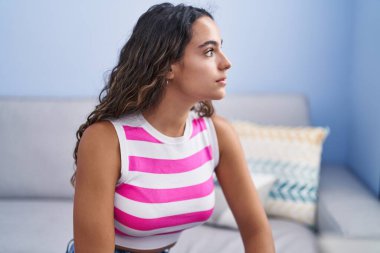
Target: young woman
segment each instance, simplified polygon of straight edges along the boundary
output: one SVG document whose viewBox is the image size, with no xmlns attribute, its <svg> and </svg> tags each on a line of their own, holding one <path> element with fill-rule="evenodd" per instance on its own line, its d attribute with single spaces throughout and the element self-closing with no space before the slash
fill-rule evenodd
<svg viewBox="0 0 380 253">
<path fill-rule="evenodd" d="M 210 14 L 202 8 L 164 3 L 153 6 L 139 18 L 131 36 L 121 51 L 119 62 L 113 69 L 108 82 L 99 97 L 100 102 L 77 132 L 78 141 L 74 153 L 77 170 L 71 181 L 75 187 L 74 208 L 74 239 L 69 243 L 67 252 L 93 252 L 129 252 L 148 253 L 169 252 L 183 230 L 202 224 L 211 216 L 214 205 L 213 173 L 215 173 L 239 226 L 246 252 L 274 252 L 271 230 L 250 177 L 239 140 L 231 125 L 224 119 L 215 115 L 211 101 L 221 99 L 225 96 L 226 74 L 231 65 L 221 49 L 222 41 L 219 30 Z"/>
</svg>

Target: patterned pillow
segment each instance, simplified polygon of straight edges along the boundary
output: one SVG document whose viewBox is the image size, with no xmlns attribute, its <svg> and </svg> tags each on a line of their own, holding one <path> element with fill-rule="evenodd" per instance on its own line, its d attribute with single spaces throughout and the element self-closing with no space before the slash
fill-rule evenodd
<svg viewBox="0 0 380 253">
<path fill-rule="evenodd" d="M 225 198 L 222 190 L 220 186 L 216 180 L 215 182 L 215 207 L 212 215 L 207 222 L 209 224 L 237 229 L 238 227 L 236 222 Z M 251 173 L 251 177 L 253 181 L 259 196 L 262 205 L 264 206 L 266 201 L 268 198 L 270 190 L 276 179 L 276 177 L 272 175 L 264 174 Z"/>
<path fill-rule="evenodd" d="M 264 207 L 267 214 L 291 219 L 311 226 L 315 225 L 316 208 L 322 145 L 329 132 L 329 128 L 315 127 L 298 127 L 270 126 L 260 125 L 249 122 L 240 121 L 231 122 L 239 135 L 250 170 L 254 173 L 262 173 L 275 175 L 277 179 L 271 189 L 267 200 Z"/>
</svg>

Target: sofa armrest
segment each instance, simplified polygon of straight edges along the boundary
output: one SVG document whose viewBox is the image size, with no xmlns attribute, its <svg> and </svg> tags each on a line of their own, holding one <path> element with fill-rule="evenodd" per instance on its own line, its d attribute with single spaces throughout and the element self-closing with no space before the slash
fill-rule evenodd
<svg viewBox="0 0 380 253">
<path fill-rule="evenodd" d="M 319 199 L 317 215 L 317 227 L 320 234 L 332 234 L 349 238 L 357 238 L 380 239 L 380 203 L 376 196 L 367 189 L 346 167 L 340 166 L 322 166 L 321 171 L 319 193 Z"/>
</svg>

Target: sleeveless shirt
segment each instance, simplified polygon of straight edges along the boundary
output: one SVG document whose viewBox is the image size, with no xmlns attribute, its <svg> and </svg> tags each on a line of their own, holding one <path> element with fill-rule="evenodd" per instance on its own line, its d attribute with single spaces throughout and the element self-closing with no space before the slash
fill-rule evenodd
<svg viewBox="0 0 380 253">
<path fill-rule="evenodd" d="M 207 221 L 212 214 L 215 202 L 213 174 L 219 159 L 219 154 L 216 133 L 211 118 L 207 117 L 199 117 L 195 112 L 190 111 L 187 119 L 183 136 L 179 137 L 170 137 L 163 134 L 156 129 L 139 113 L 133 114 L 110 120 L 116 130 L 119 139 L 121 160 L 121 176 L 116 185 L 114 204 L 115 244 L 122 246 L 137 249 L 150 249 L 163 247 L 177 241 L 182 231 L 199 225 Z"/>
</svg>

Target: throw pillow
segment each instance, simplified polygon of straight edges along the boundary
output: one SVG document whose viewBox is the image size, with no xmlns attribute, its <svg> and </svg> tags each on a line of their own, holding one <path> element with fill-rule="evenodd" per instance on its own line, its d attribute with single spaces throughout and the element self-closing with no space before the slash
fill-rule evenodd
<svg viewBox="0 0 380 253">
<path fill-rule="evenodd" d="M 260 125 L 249 122 L 240 121 L 236 121 L 232 123 L 240 138 L 250 170 L 254 173 L 260 173 L 277 176 L 277 180 L 272 187 L 264 207 L 267 214 L 291 219 L 311 226 L 315 225 L 316 208 L 321 156 L 323 143 L 329 132 L 329 128 L 317 127 L 298 127 L 270 126 Z"/>
<path fill-rule="evenodd" d="M 216 181 L 215 190 L 215 205 L 214 210 L 212 215 L 208 221 L 208 224 L 238 229 L 237 224 L 225 198 L 222 190 Z M 270 190 L 276 179 L 275 176 L 266 174 L 255 174 L 251 173 L 252 178 L 255 186 L 260 198 L 262 205 L 264 206 L 268 196 Z"/>
</svg>

